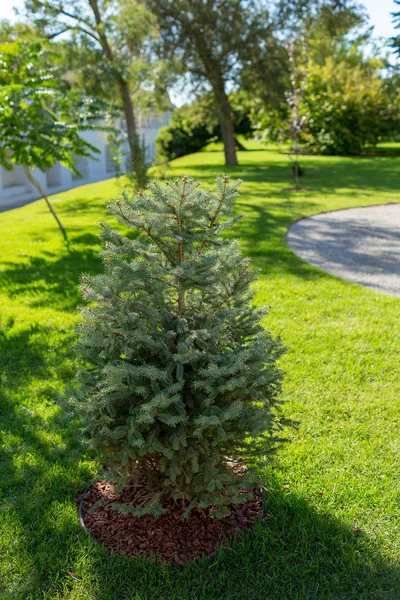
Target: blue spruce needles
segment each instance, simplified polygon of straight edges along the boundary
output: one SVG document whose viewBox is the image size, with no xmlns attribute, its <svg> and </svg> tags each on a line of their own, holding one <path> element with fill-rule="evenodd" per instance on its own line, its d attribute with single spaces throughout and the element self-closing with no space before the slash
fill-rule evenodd
<svg viewBox="0 0 400 600">
<path fill-rule="evenodd" d="M 186 176 L 163 184 L 155 181 L 133 198 L 124 195 L 108 207 L 122 223 L 139 235 L 133 240 L 102 224 L 104 275 L 82 277 L 82 291 L 89 304 L 83 311 L 80 346 L 87 366 L 80 374 L 79 394 L 76 399 L 90 442 L 111 466 L 111 476 L 119 481 L 120 487 L 135 485 L 140 489 L 140 502 L 135 506 L 116 506 L 139 516 L 148 513 L 159 515 L 165 510 L 163 503 L 173 500 L 182 502 L 188 515 L 193 506 L 213 507 L 216 518 L 227 514 L 231 504 L 245 501 L 249 497 L 243 491 L 256 483 L 252 469 L 258 458 L 265 458 L 281 442 L 279 410 L 282 373 L 275 363 L 284 351 L 281 342 L 263 329 L 259 323 L 267 311 L 255 308 L 250 287 L 256 276 L 248 258 L 242 256 L 238 243 L 221 236 L 241 217 L 231 216 L 241 181 L 231 182 L 228 176 L 216 179 L 216 192 L 201 190 L 198 183 Z M 240 477 L 234 464 L 250 467 Z"/>
</svg>

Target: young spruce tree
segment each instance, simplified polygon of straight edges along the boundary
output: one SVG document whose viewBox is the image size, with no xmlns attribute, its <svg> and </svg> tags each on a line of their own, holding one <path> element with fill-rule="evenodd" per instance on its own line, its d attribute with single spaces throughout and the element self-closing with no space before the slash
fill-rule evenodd
<svg viewBox="0 0 400 600">
<path fill-rule="evenodd" d="M 217 179 L 216 192 L 200 190 L 198 184 L 186 176 L 164 184 L 154 181 L 148 187 L 149 193 L 139 192 L 133 199 L 126 195 L 108 206 L 122 223 L 141 235 L 133 240 L 101 223 L 105 274 L 82 278 L 82 294 L 91 303 L 83 311 L 81 346 L 84 358 L 91 365 L 80 373 L 79 395 L 76 399 L 90 442 L 111 465 L 111 476 L 119 482 L 119 489 L 132 484 L 142 491 L 137 506 L 115 506 L 138 516 L 148 513 L 158 515 L 165 511 L 164 501 L 181 500 L 188 515 L 192 507 L 213 507 L 217 518 L 229 513 L 229 504 L 246 501 L 243 489 L 254 484 L 251 468 L 241 478 L 232 466 L 236 462 L 252 467 L 257 458 L 266 456 L 281 439 L 278 433 L 281 422 L 277 414 L 283 372 L 275 365 L 283 350 L 281 342 L 263 329 L 259 322 L 267 311 L 253 307 L 250 286 L 256 276 L 249 259 L 242 256 L 238 243 L 220 235 L 241 217 L 231 217 L 240 182 L 232 183 L 227 176 Z"/>
</svg>

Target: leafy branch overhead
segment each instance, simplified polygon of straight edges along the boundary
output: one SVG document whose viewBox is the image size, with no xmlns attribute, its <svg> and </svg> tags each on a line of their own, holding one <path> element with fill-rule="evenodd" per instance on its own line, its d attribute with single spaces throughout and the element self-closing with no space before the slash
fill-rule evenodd
<svg viewBox="0 0 400 600">
<path fill-rule="evenodd" d="M 77 156 L 91 156 L 99 152 L 97 148 L 83 138 L 81 132 L 88 130 L 111 129 L 106 120 L 110 117 L 109 107 L 102 102 L 70 91 L 66 83 L 59 80 L 53 54 L 41 42 L 22 44 L 16 42 L 0 45 L 0 163 L 7 169 L 12 169 L 14 165 L 22 165 L 28 178 L 45 199 L 63 233 L 64 229 L 33 173 L 36 168 L 46 172 L 58 162 L 77 174 L 75 163 Z"/>
<path fill-rule="evenodd" d="M 152 86 L 153 62 L 150 50 L 150 42 L 156 34 L 155 19 L 138 0 L 111 1 L 97 0 L 26 0 L 25 5 L 29 20 L 42 31 L 44 36 L 54 41 L 64 49 L 63 58 L 72 74 L 74 84 L 86 93 L 107 101 L 118 102 L 125 122 L 127 143 L 129 148 L 128 172 L 133 176 L 139 186 L 143 186 L 146 180 L 147 160 L 141 143 L 137 111 L 138 101 L 138 91 L 143 83 Z M 68 34 L 68 43 L 58 41 L 62 34 Z"/>
</svg>

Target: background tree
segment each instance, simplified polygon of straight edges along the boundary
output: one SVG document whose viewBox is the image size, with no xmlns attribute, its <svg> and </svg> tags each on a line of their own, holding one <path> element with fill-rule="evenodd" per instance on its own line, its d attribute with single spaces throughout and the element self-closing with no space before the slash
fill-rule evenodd
<svg viewBox="0 0 400 600">
<path fill-rule="evenodd" d="M 179 157 L 199 151 L 211 141 L 216 139 L 215 124 L 204 119 L 204 113 L 201 109 L 200 103 L 196 102 L 174 110 L 168 126 L 161 128 L 156 139 L 156 150 L 158 159 L 160 163 L 164 163 Z"/>
<path fill-rule="evenodd" d="M 272 139 L 282 140 L 290 135 L 290 122 L 292 118 L 293 107 L 289 106 L 287 100 L 293 97 L 293 64 L 287 51 L 294 41 L 302 39 L 307 44 L 308 54 L 312 53 L 314 59 L 322 63 L 332 52 L 346 56 L 348 52 L 348 46 L 356 47 L 348 32 L 356 29 L 365 21 L 361 6 L 345 0 L 282 0 L 276 4 L 263 37 L 249 48 L 244 68 L 240 72 L 239 86 L 243 94 L 247 95 L 247 105 L 250 111 L 252 123 L 259 136 L 266 134 Z M 298 54 L 300 44 L 296 44 Z M 302 69 L 306 61 L 302 60 Z"/>
<path fill-rule="evenodd" d="M 115 94 L 119 96 L 125 122 L 130 153 L 130 168 L 139 186 L 146 182 L 146 162 L 139 134 L 135 109 L 135 95 L 148 70 L 148 40 L 154 33 L 154 19 L 141 3 L 133 0 L 26 0 L 27 13 L 31 20 L 47 37 L 54 39 L 62 33 L 69 33 L 70 37 L 64 45 L 65 57 L 70 59 L 71 77 L 86 92 L 103 99 L 115 101 Z"/>
<path fill-rule="evenodd" d="M 191 103 L 174 110 L 169 124 L 161 129 L 156 139 L 157 153 L 161 162 L 168 161 L 200 150 L 210 142 L 222 140 L 220 128 L 213 95 L 208 93 L 201 96 Z M 241 93 L 235 92 L 229 95 L 236 137 L 235 139 L 236 147 L 243 151 L 247 150 L 238 139 L 237 133 L 249 137 L 253 132 L 249 116 L 249 110 L 247 106 L 247 97 Z"/>
<path fill-rule="evenodd" d="M 250 472 L 241 479 L 229 463 L 236 461 L 252 466 L 258 458 L 266 456 L 279 442 L 280 419 L 277 414 L 282 374 L 275 364 L 283 350 L 280 340 L 272 337 L 259 323 L 266 311 L 254 307 L 251 286 L 256 277 L 248 259 L 242 256 L 238 243 L 220 235 L 239 219 L 231 217 L 240 181 L 232 184 L 226 176 L 218 179 L 216 192 L 199 190 L 199 184 L 187 177 L 162 184 L 154 182 L 149 186 L 150 194 L 138 193 L 134 199 L 126 196 L 109 206 L 125 227 L 141 232 L 135 241 L 102 224 L 107 270 L 103 275 L 82 278 L 83 295 L 92 304 L 83 311 L 81 344 L 82 356 L 89 366 L 82 371 L 76 405 L 92 444 L 112 467 L 112 475 L 122 487 L 129 485 L 140 486 L 140 503 L 118 508 L 138 514 L 166 512 L 162 501 L 180 500 L 188 513 L 193 506 L 214 508 L 218 518 L 229 512 L 229 504 L 244 502 L 248 496 L 239 492 L 255 482 Z"/>
<path fill-rule="evenodd" d="M 373 30 L 369 25 L 364 9 L 359 5 L 350 3 L 342 5 L 338 2 L 322 5 L 317 19 L 307 21 L 304 29 L 308 48 L 306 69 L 308 74 L 303 106 L 303 110 L 311 116 L 301 137 L 314 151 L 335 154 L 358 154 L 369 148 L 374 148 L 379 141 L 391 138 L 398 130 L 398 93 L 394 92 L 392 83 L 393 75 L 389 69 L 384 70 L 386 65 L 374 43 Z"/>
<path fill-rule="evenodd" d="M 273 101 L 270 96 L 267 100 L 265 94 L 261 90 L 262 98 L 250 101 L 249 119 L 256 133 L 259 137 L 284 143 L 290 142 L 289 156 L 294 155 L 293 170 L 296 190 L 299 190 L 299 184 L 300 170 L 299 157 L 301 150 L 301 135 L 307 123 L 308 115 L 304 102 L 305 85 L 307 74 L 307 61 L 305 57 L 307 53 L 305 41 L 302 36 L 294 37 L 284 43 L 283 48 L 285 52 L 284 75 L 281 73 L 281 81 L 283 85 L 282 97 Z"/>
<path fill-rule="evenodd" d="M 396 95 L 391 94 L 388 88 L 389 84 L 381 75 L 382 61 L 370 61 L 369 65 L 359 65 L 351 68 L 344 62 L 337 63 L 330 57 L 321 65 L 310 62 L 307 68 L 308 76 L 304 99 L 304 110 L 308 111 L 311 117 L 302 135 L 303 140 L 315 151 L 328 154 L 358 154 L 369 149 L 374 149 L 379 142 L 393 138 L 400 130 L 400 100 L 398 90 Z"/>
<path fill-rule="evenodd" d="M 13 42 L 17 42 L 22 44 L 33 43 L 42 37 L 40 31 L 35 27 L 25 22 L 18 22 L 12 23 L 6 19 L 0 20 L 0 44 Z"/>
<path fill-rule="evenodd" d="M 46 171 L 58 162 L 78 174 L 75 165 L 76 156 L 90 156 L 99 151 L 81 137 L 80 132 L 89 129 L 99 129 L 98 120 L 108 116 L 103 104 L 93 99 L 86 99 L 73 93 L 60 83 L 55 70 L 47 65 L 54 60 L 54 56 L 48 56 L 41 43 L 21 45 L 16 42 L 0 45 L 0 164 L 7 169 L 12 169 L 14 164 L 23 166 L 27 178 L 45 200 L 61 231 L 66 239 L 65 230 L 42 187 L 33 173 L 36 168 Z"/>
<path fill-rule="evenodd" d="M 316 3 L 317 8 L 307 13 L 303 19 L 299 20 L 293 30 L 297 37 L 302 36 L 307 44 L 308 55 L 318 64 L 322 65 L 330 56 L 338 62 L 344 60 L 350 65 L 356 65 L 364 60 L 364 48 L 367 43 L 373 47 L 372 29 L 368 24 L 368 18 L 363 5 L 356 2 L 344 0 L 332 0 Z"/>
<path fill-rule="evenodd" d="M 369 148 L 374 148 L 379 141 L 393 138 L 399 131 L 398 107 L 399 103 L 397 80 L 388 69 L 384 70 L 385 61 L 373 54 L 374 48 L 371 29 L 366 27 L 364 11 L 358 5 L 344 2 L 306 4 L 303 12 L 288 17 L 289 34 L 295 39 L 303 39 L 307 49 L 306 53 L 300 51 L 300 44 L 296 45 L 296 61 L 287 60 L 286 77 L 282 76 L 285 93 L 278 104 L 265 103 L 263 93 L 257 86 L 253 89 L 251 118 L 255 129 L 270 139 L 279 141 L 288 137 L 290 131 L 296 131 L 296 137 L 311 150 L 330 154 L 357 154 Z M 304 83 L 299 86 L 300 79 Z"/>
<path fill-rule="evenodd" d="M 392 37 L 392 47 L 394 48 L 397 55 L 400 56 L 400 35 L 399 35 Z M 400 10 L 393 13 L 392 12 L 393 17 L 393 21 L 395 28 L 396 29 L 400 29 Z M 400 6 L 400 0 L 394 0 L 394 1 L 396 5 Z"/>
<path fill-rule="evenodd" d="M 234 121 L 227 87 L 232 87 L 253 48 L 263 36 L 268 22 L 268 14 L 260 9 L 260 3 L 250 0 L 162 0 L 145 0 L 147 5 L 153 12 L 157 19 L 161 34 L 161 44 L 159 48 L 162 55 L 179 62 L 181 74 L 189 73 L 194 84 L 208 86 L 213 92 L 224 149 L 226 164 L 237 165 Z"/>
<path fill-rule="evenodd" d="M 369 64 L 361 64 L 352 67 L 344 61 L 336 62 L 333 58 L 329 58 L 321 65 L 309 59 L 304 66 L 307 74 L 298 109 L 293 111 L 283 103 L 279 110 L 261 109 L 251 114 L 253 126 L 264 137 L 278 142 L 287 139 L 290 129 L 295 122 L 303 125 L 297 131 L 300 142 L 310 151 L 327 154 L 358 154 L 375 148 L 380 141 L 398 138 L 400 131 L 400 106 L 399 89 L 396 76 L 383 77 L 381 73 L 384 62 L 380 59 L 370 60 Z M 293 119 L 297 112 L 298 118 Z"/>
</svg>

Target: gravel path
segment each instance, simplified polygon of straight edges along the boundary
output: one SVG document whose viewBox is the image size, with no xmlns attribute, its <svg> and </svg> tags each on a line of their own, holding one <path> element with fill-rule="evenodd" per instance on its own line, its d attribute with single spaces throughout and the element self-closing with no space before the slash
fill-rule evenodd
<svg viewBox="0 0 400 600">
<path fill-rule="evenodd" d="M 299 256 L 309 263 L 343 279 L 366 286 L 393 296 L 400 296 L 400 204 L 390 204 L 329 212 L 302 219 L 291 226 L 287 235 L 288 246 Z"/>
</svg>

